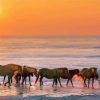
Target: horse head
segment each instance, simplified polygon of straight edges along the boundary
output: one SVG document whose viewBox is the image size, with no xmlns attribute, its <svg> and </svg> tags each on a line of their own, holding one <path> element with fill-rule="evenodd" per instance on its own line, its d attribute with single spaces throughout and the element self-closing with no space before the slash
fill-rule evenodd
<svg viewBox="0 0 100 100">
<path fill-rule="evenodd" d="M 34 69 L 34 74 L 37 78 L 38 74 L 37 69 L 35 67 Z"/>
<path fill-rule="evenodd" d="M 92 76 L 97 77 L 97 68 L 93 67 L 92 66 L 89 70 Z"/>
<path fill-rule="evenodd" d="M 97 72 L 97 68 L 93 67 L 90 68 L 90 69 L 92 73 L 93 73 Z"/>
</svg>

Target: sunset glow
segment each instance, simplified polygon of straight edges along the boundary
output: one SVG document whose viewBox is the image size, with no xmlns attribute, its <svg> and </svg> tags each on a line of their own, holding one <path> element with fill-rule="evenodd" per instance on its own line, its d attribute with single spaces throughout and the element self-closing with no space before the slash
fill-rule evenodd
<svg viewBox="0 0 100 100">
<path fill-rule="evenodd" d="M 1 2 L 0 3 L 0 18 L 2 16 L 3 12 L 3 10 Z"/>
<path fill-rule="evenodd" d="M 51 36 L 70 35 L 100 35 L 100 0 L 0 0 L 0 36 L 42 36 Z"/>
</svg>

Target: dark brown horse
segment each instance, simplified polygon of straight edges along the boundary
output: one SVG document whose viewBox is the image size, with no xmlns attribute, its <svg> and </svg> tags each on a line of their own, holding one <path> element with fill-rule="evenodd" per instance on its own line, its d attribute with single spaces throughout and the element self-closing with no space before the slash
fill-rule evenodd
<svg viewBox="0 0 100 100">
<path fill-rule="evenodd" d="M 79 77 L 80 71 L 79 69 L 71 69 L 73 70 L 69 70 L 69 78 L 68 76 L 67 80 L 68 78 L 66 86 L 67 84 L 68 86 L 69 80 L 71 83 L 73 88 L 73 84 L 72 79 L 74 75 L 78 75 Z"/>
<path fill-rule="evenodd" d="M 84 86 L 87 86 L 86 81 L 87 79 L 88 81 L 88 87 L 89 89 L 90 79 L 92 79 L 92 88 L 94 88 L 94 79 L 98 79 L 98 77 L 97 68 L 93 67 L 89 68 L 83 68 L 81 72 L 82 77 L 84 80 Z"/>
<path fill-rule="evenodd" d="M 36 84 L 40 76 L 40 86 L 44 85 L 43 84 L 43 80 L 42 82 L 43 77 L 50 79 L 53 79 L 53 86 L 56 85 L 57 85 L 57 81 L 58 79 L 60 83 L 60 78 L 58 73 L 58 69 L 53 69 L 43 68 L 39 70 L 37 78 L 35 82 L 35 84 Z M 60 84 L 61 86 L 61 83 Z"/>
<path fill-rule="evenodd" d="M 31 87 L 31 78 L 30 80 L 31 76 L 35 75 L 37 78 L 37 69 L 35 68 L 30 67 L 26 66 L 23 66 L 22 79 L 22 86 L 25 81 L 25 85 L 26 83 L 26 79 L 28 76 L 29 79 L 29 83 Z"/>
</svg>

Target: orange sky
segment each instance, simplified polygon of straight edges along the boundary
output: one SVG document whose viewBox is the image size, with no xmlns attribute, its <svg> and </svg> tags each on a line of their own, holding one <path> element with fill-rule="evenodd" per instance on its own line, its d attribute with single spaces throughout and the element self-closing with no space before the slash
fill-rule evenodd
<svg viewBox="0 0 100 100">
<path fill-rule="evenodd" d="M 0 0 L 0 36 L 42 36 L 51 36 L 70 35 L 100 35 L 100 0 Z"/>
</svg>

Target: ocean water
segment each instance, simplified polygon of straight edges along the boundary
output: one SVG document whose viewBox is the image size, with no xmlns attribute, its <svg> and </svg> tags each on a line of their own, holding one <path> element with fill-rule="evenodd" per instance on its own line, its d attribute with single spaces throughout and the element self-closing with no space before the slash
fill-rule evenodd
<svg viewBox="0 0 100 100">
<path fill-rule="evenodd" d="M 64 67 L 73 68 L 93 67 L 91 66 L 98 67 L 99 69 L 100 63 L 100 37 L 49 37 L 45 38 L 41 37 L 43 38 L 0 38 L 0 64 L 2 65 L 10 63 L 14 63 L 23 65 L 27 65 L 38 68 L 47 67 L 53 68 L 58 67 Z"/>
<path fill-rule="evenodd" d="M 81 69 L 85 67 L 97 67 L 99 71 L 100 69 L 100 37 L 95 37 L 97 36 L 93 37 L 51 37 L 27 38 L 20 38 L 16 37 L 10 38 L 0 38 L 0 65 L 3 65 L 11 63 L 23 65 L 27 65 L 32 67 L 36 67 L 37 69 L 45 67 L 49 68 L 66 67 L 70 69 L 77 68 Z M 67 100 L 72 100 L 79 97 L 84 95 L 89 99 L 87 96 L 88 95 L 93 95 L 91 96 L 97 95 L 95 96 L 100 95 L 100 87 L 97 80 L 95 80 L 95 84 L 94 85 L 95 89 L 92 89 L 90 85 L 90 89 L 86 88 L 83 88 L 83 84 L 81 79 L 77 77 L 73 77 L 74 85 L 76 87 L 72 88 L 70 83 L 69 86 L 66 87 L 66 80 L 61 79 L 63 86 L 63 88 L 60 88 L 59 84 L 58 86 L 55 90 L 55 88 L 52 88 L 52 80 L 44 79 L 44 85 L 42 90 L 40 90 L 39 83 L 36 85 L 34 85 L 35 77 L 31 78 L 31 79 L 33 86 L 31 87 L 30 88 L 28 84 L 26 87 L 16 87 L 14 81 L 10 88 L 2 86 L 1 84 L 0 89 L 0 97 L 4 95 L 4 99 L 2 98 L 0 98 L 0 100 L 10 100 L 11 99 L 6 99 L 6 96 L 13 96 L 17 97 L 13 100 L 20 100 L 22 99 L 18 99 L 17 96 L 24 98 L 25 97 L 30 97 L 28 98 L 24 100 L 30 100 L 34 98 L 37 100 L 43 100 L 49 99 L 47 100 L 52 100 L 51 97 L 64 97 L 63 100 L 66 100 L 66 98 L 73 95 L 76 96 Z M 32 96 L 40 96 L 42 95 L 41 99 L 37 99 L 41 97 L 31 97 Z M 2 82 L 3 78 L 4 77 L 0 77 L 0 82 Z M 45 99 L 44 99 L 44 95 L 47 98 Z M 81 98 L 85 100 L 87 99 Z"/>
</svg>

